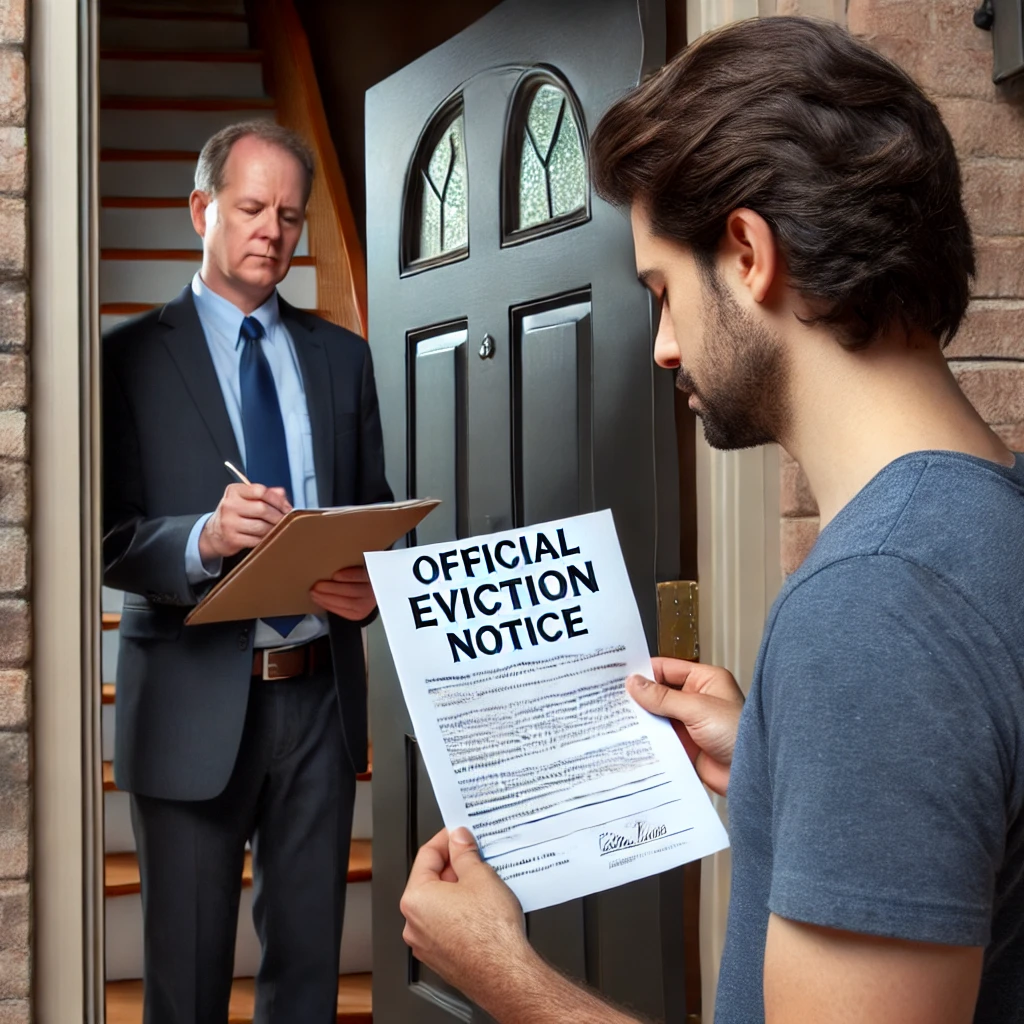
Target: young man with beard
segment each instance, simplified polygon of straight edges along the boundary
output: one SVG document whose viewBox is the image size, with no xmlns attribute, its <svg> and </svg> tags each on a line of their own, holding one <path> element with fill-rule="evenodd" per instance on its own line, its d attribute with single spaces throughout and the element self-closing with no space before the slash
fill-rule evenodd
<svg viewBox="0 0 1024 1024">
<path fill-rule="evenodd" d="M 607 113 L 592 139 L 595 186 L 608 200 L 630 210 L 639 276 L 662 306 L 654 360 L 674 368 L 711 444 L 727 450 L 778 441 L 801 463 L 818 501 L 823 533 L 802 567 L 788 579 L 769 616 L 747 703 L 726 671 L 659 659 L 654 682 L 631 678 L 629 691 L 647 709 L 676 719 L 704 782 L 729 795 L 733 866 L 732 900 L 716 1009 L 716 1024 L 771 1022 L 943 1024 L 1017 1021 L 1024 1006 L 1024 581 L 1024 458 L 1009 451 L 962 395 L 942 354 L 965 315 L 974 260 L 953 144 L 935 108 L 903 72 L 837 27 L 799 18 L 738 23 L 700 40 Z M 555 973 L 530 949 L 517 902 L 462 831 L 436 836 L 418 855 L 403 902 L 407 940 L 417 954 L 504 1024 L 633 1020 Z"/>
</svg>

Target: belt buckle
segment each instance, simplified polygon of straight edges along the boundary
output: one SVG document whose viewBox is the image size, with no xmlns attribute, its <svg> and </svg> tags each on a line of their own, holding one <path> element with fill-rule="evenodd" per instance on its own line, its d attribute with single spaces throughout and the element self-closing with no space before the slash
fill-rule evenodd
<svg viewBox="0 0 1024 1024">
<path fill-rule="evenodd" d="M 301 645 L 292 645 L 279 647 L 263 649 L 262 656 L 262 681 L 275 681 L 286 678 L 291 678 L 287 676 L 274 674 L 275 666 L 273 662 L 274 656 L 280 653 L 287 651 L 292 650 Z"/>
</svg>

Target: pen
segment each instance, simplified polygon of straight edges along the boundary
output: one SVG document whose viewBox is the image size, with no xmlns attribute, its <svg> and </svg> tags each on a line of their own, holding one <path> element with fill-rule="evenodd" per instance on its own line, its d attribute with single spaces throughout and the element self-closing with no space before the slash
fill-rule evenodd
<svg viewBox="0 0 1024 1024">
<path fill-rule="evenodd" d="M 251 486 L 251 481 L 238 469 L 229 461 L 225 461 L 224 464 L 231 473 L 243 484 Z"/>
<path fill-rule="evenodd" d="M 248 486 L 252 486 L 251 481 L 236 467 L 229 461 L 225 461 L 224 464 L 229 471 L 243 484 Z M 292 507 L 289 502 L 288 508 L 290 511 Z"/>
</svg>

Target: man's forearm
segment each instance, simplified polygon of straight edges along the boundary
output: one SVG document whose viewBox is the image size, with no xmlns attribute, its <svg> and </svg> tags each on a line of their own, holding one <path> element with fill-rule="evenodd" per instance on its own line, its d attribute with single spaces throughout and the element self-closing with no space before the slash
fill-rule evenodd
<svg viewBox="0 0 1024 1024">
<path fill-rule="evenodd" d="M 187 541 L 197 516 L 176 516 L 153 519 L 135 519 L 111 529 L 103 539 L 104 583 L 112 588 L 142 595 L 157 603 L 187 606 L 195 604 L 197 599 L 192 585 L 186 576 L 185 555 Z"/>
<path fill-rule="evenodd" d="M 565 1024 L 566 1020 L 578 1024 L 637 1024 L 639 1019 L 617 1009 L 589 990 L 569 980 L 530 949 L 510 970 L 508 964 L 498 965 L 485 978 L 480 992 L 466 993 L 501 1024 Z"/>
</svg>

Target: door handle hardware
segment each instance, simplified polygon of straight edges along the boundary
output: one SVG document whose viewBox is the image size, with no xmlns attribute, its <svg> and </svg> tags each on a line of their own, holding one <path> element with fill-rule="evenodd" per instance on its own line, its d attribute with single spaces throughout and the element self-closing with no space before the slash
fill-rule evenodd
<svg viewBox="0 0 1024 1024">
<path fill-rule="evenodd" d="M 495 350 L 495 343 L 493 337 L 489 334 L 485 334 L 479 349 L 479 355 L 481 359 L 487 359 L 493 357 Z"/>
<path fill-rule="evenodd" d="M 697 582 L 684 580 L 657 583 L 658 620 L 658 655 L 690 660 L 700 660 L 699 633 L 699 590 Z"/>
</svg>

